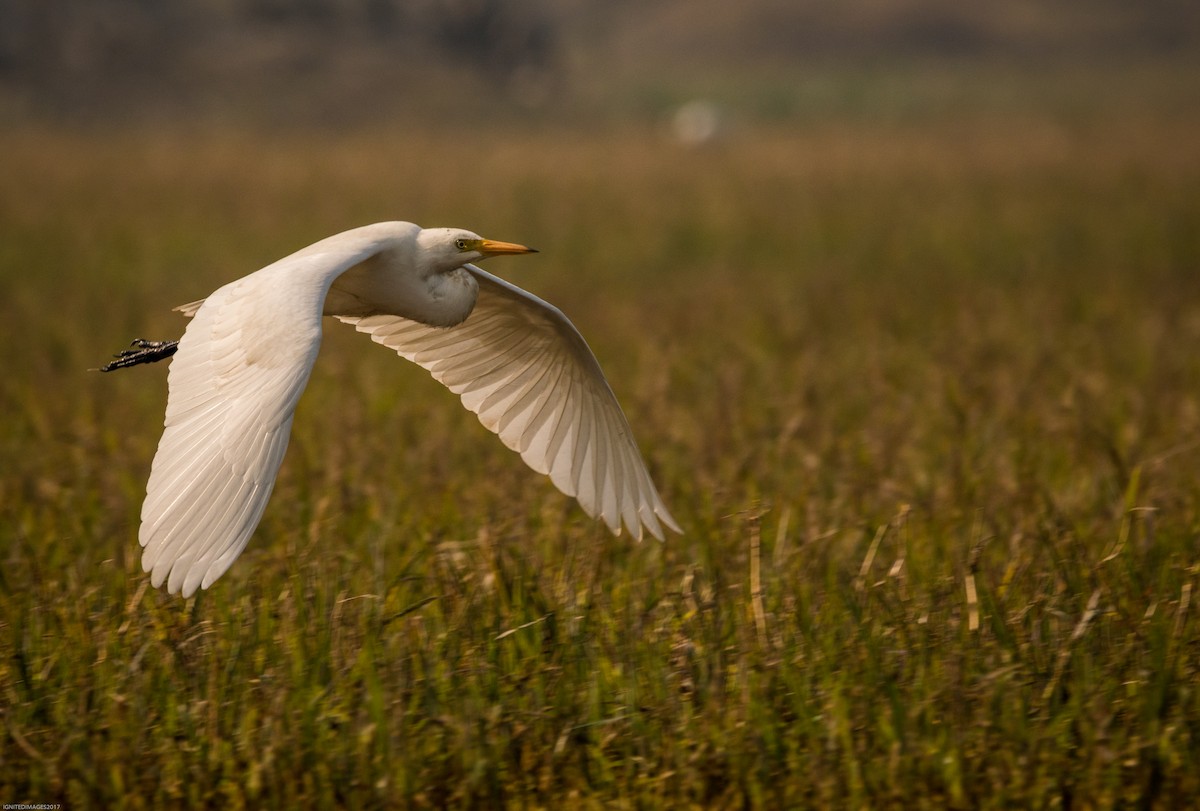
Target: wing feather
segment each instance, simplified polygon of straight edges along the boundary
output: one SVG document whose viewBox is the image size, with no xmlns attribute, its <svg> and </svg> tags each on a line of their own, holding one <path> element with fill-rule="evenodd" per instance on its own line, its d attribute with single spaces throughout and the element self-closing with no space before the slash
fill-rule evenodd
<svg viewBox="0 0 1200 811">
<path fill-rule="evenodd" d="M 169 374 L 170 389 L 165 430 L 151 470 L 138 540 L 145 549 L 142 562 L 156 588 L 165 581 L 171 594 L 182 591 L 186 597 L 220 577 L 245 546 L 265 510 L 287 443 L 295 405 L 308 377 L 320 341 L 319 310 L 311 313 L 309 329 L 289 329 L 286 339 L 247 335 L 250 326 L 258 323 L 246 303 L 258 300 L 235 283 L 210 296 L 186 330 Z M 270 366 L 247 362 L 246 344 L 262 339 L 274 343 Z"/>
<path fill-rule="evenodd" d="M 449 328 L 433 327 L 396 315 L 337 316 L 422 368 L 460 397 L 464 406 L 537 472 L 549 475 L 558 490 L 576 498 L 586 513 L 602 520 L 616 534 L 624 528 L 640 540 L 645 530 L 661 540 L 664 526 L 680 531 L 658 494 L 633 439 L 631 429 L 590 348 L 569 320 L 554 306 L 472 265 L 467 266 L 480 285 L 475 308 L 463 324 Z"/>
<path fill-rule="evenodd" d="M 144 548 L 142 564 L 155 588 L 166 582 L 168 591 L 188 596 L 218 579 L 241 553 L 262 517 L 287 446 L 295 406 L 306 384 L 319 347 L 323 303 L 330 285 L 341 273 L 386 248 L 391 238 L 416 227 L 401 223 L 370 226 L 326 239 L 217 290 L 208 299 L 179 308 L 193 317 L 171 362 L 164 432 L 152 465 L 138 538 Z"/>
</svg>

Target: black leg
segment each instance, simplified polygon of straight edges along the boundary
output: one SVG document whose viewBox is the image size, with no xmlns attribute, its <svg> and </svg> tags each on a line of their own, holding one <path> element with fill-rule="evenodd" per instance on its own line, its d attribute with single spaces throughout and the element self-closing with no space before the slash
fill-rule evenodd
<svg viewBox="0 0 1200 811">
<path fill-rule="evenodd" d="M 141 339 L 135 339 L 131 344 L 132 348 L 123 350 L 113 356 L 118 359 L 101 367 L 99 371 L 108 372 L 140 364 L 158 362 L 175 354 L 178 346 L 178 341 L 152 341 Z"/>
</svg>

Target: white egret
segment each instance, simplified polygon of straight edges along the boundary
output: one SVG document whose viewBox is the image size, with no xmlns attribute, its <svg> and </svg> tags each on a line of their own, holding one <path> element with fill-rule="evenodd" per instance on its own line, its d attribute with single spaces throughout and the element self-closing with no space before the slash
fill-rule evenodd
<svg viewBox="0 0 1200 811">
<path fill-rule="evenodd" d="M 470 263 L 493 256 L 534 252 L 525 246 L 485 239 L 469 231 L 444 228 L 424 229 L 407 222 L 384 222 L 333 235 L 215 291 L 207 299 L 176 308 L 192 318 L 171 362 L 165 429 L 153 461 L 141 517 L 142 564 L 153 585 L 187 597 L 217 580 L 241 553 L 263 514 L 287 445 L 294 411 L 318 353 L 323 315 L 336 317 L 429 371 L 512 450 L 618 535 L 623 525 L 640 541 L 645 530 L 662 540 L 663 526 L 681 532 L 653 485 L 616 398 L 584 339 L 561 310 Z M 142 343 L 143 349 L 111 367 L 160 359 L 176 350 L 175 342 Z"/>
</svg>

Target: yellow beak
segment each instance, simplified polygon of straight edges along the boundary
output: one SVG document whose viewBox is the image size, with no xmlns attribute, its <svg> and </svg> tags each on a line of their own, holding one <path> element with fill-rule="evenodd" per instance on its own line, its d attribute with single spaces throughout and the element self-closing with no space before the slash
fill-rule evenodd
<svg viewBox="0 0 1200 811">
<path fill-rule="evenodd" d="M 523 245 L 486 239 L 482 239 L 477 248 L 478 251 L 486 256 L 491 256 L 509 254 L 519 254 L 534 253 L 538 252 L 537 250 Z"/>
</svg>

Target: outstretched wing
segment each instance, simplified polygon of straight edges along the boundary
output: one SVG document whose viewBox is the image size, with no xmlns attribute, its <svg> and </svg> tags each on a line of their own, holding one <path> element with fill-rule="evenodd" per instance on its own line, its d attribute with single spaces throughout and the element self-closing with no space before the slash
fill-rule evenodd
<svg viewBox="0 0 1200 811">
<path fill-rule="evenodd" d="M 681 531 L 658 495 L 633 438 L 631 429 L 591 350 L 575 327 L 556 307 L 474 265 L 466 266 L 479 282 L 479 296 L 471 315 L 460 325 L 449 328 L 430 327 L 400 316 L 337 317 L 422 367 L 461 398 L 463 405 L 536 471 L 548 475 L 559 490 L 577 499 L 588 515 L 601 518 L 614 533 L 620 534 L 622 523 L 640 541 L 644 529 L 662 540 L 662 525 Z"/>
<path fill-rule="evenodd" d="M 141 515 L 139 540 L 144 549 L 142 563 L 156 588 L 166 580 L 169 592 L 188 596 L 218 579 L 241 553 L 262 516 L 288 443 L 293 414 L 319 349 L 323 301 L 330 282 L 345 270 L 386 247 L 388 230 L 377 225 L 331 237 L 221 288 L 205 300 L 179 308 L 193 317 L 171 362 L 165 429 L 154 459 Z"/>
</svg>

